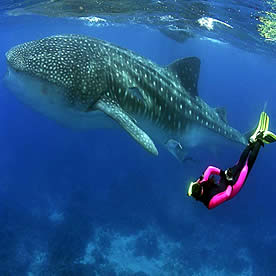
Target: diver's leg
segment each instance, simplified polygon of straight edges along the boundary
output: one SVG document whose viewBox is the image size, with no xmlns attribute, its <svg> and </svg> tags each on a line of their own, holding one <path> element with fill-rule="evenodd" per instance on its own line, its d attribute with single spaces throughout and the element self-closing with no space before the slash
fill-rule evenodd
<svg viewBox="0 0 276 276">
<path fill-rule="evenodd" d="M 263 145 L 261 141 L 259 140 L 255 141 L 250 148 L 249 155 L 244 164 L 242 168 L 236 171 L 234 177 L 234 185 L 231 187 L 233 188 L 232 191 L 230 198 L 234 197 L 240 190 L 244 184 L 253 166 L 256 159 L 261 146 L 262 145 Z"/>
<path fill-rule="evenodd" d="M 262 144 L 262 142 L 258 140 L 253 144 L 253 147 L 251 152 L 250 152 L 247 163 L 248 167 L 248 173 L 249 173 L 253 166 L 255 162 L 261 146 Z"/>
<path fill-rule="evenodd" d="M 242 169 L 243 168 L 250 153 L 250 152 L 254 147 L 254 143 L 249 143 L 243 151 L 239 159 L 238 163 L 231 168 L 230 169 L 230 170 L 232 174 L 233 178 L 236 178 L 237 174 L 239 174 Z"/>
</svg>

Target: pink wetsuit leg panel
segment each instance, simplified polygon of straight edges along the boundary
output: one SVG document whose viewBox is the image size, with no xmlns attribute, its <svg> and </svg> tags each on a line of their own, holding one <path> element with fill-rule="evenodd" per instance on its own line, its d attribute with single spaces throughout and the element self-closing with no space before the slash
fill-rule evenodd
<svg viewBox="0 0 276 276">
<path fill-rule="evenodd" d="M 216 207 L 222 203 L 230 199 L 230 197 L 232 190 L 232 186 L 228 185 L 227 189 L 224 191 L 219 193 L 214 196 L 213 196 L 208 205 L 208 209 L 211 209 Z"/>
<path fill-rule="evenodd" d="M 231 198 L 233 198 L 240 190 L 245 182 L 246 177 L 248 172 L 248 169 L 247 160 L 246 163 L 242 170 L 241 171 L 238 179 L 234 185 L 233 184 L 233 189 L 231 194 L 230 197 Z"/>
</svg>

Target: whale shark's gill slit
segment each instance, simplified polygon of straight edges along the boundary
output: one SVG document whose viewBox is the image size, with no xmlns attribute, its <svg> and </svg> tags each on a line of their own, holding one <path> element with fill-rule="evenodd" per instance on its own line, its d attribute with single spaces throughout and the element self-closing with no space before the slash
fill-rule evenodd
<svg viewBox="0 0 276 276">
<path fill-rule="evenodd" d="M 145 99 L 142 93 L 139 89 L 140 88 L 134 87 L 130 87 L 127 89 L 130 94 L 131 95 L 137 99 L 142 101 L 146 100 Z"/>
</svg>

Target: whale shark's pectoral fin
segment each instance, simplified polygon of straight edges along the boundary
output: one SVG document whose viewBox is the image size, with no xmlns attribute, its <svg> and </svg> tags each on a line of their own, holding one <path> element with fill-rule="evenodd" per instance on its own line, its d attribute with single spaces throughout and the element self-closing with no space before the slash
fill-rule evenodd
<svg viewBox="0 0 276 276">
<path fill-rule="evenodd" d="M 165 145 L 167 146 L 168 151 L 172 153 L 179 161 L 183 161 L 187 158 L 186 153 L 183 148 L 181 144 L 178 141 L 171 139 L 167 141 Z"/>
<path fill-rule="evenodd" d="M 103 112 L 119 123 L 137 142 L 143 146 L 146 150 L 155 155 L 158 155 L 158 151 L 150 137 L 141 129 L 136 125 L 134 121 L 120 106 L 117 102 L 109 98 L 105 97 L 104 97 L 97 101 L 95 105 L 95 107 Z"/>
</svg>

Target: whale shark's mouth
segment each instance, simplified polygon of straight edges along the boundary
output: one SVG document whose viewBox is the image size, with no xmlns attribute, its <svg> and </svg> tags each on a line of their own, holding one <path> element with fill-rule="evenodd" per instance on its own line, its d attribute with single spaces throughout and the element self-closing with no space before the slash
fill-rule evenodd
<svg viewBox="0 0 276 276">
<path fill-rule="evenodd" d="M 118 128 L 117 124 L 102 112 L 96 109 L 89 110 L 89 112 L 83 112 L 70 108 L 64 99 L 65 89 L 61 88 L 56 85 L 32 76 L 27 73 L 15 70 L 8 64 L 6 73 L 3 79 L 4 85 L 15 94 L 18 99 L 25 104 L 32 107 L 35 110 L 57 121 L 62 125 L 69 127 L 82 129 L 99 128 Z"/>
<path fill-rule="evenodd" d="M 17 80 L 16 75 L 18 72 L 11 67 L 9 63 L 8 62 L 7 70 L 4 76 L 3 81 L 4 85 L 8 88 L 13 91 L 17 90 L 18 92 L 19 84 L 16 80 Z"/>
<path fill-rule="evenodd" d="M 4 83 L 6 87 L 10 90 L 22 101 L 27 104 L 32 106 L 35 109 L 44 113 L 43 110 L 44 109 L 54 105 L 60 106 L 64 105 L 64 100 L 62 88 L 41 79 L 34 77 L 29 74 L 15 69 L 8 63 L 7 71 L 4 77 Z"/>
</svg>

